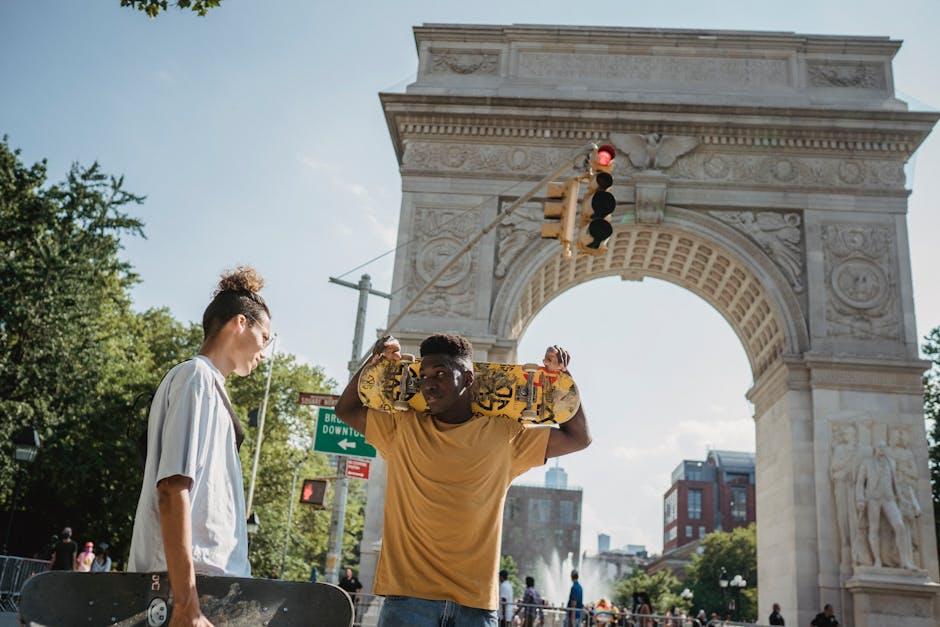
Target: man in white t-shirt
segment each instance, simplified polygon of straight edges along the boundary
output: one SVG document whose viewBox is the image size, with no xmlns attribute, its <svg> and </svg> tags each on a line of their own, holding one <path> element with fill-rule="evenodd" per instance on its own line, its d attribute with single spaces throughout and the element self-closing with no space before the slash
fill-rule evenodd
<svg viewBox="0 0 940 627">
<path fill-rule="evenodd" d="M 134 572 L 168 571 L 175 604 L 170 626 L 211 627 L 211 623 L 201 614 L 195 574 L 250 577 L 243 482 L 238 450 L 243 432 L 223 386 L 228 373 L 246 376 L 260 364 L 263 350 L 271 343 L 270 312 L 258 292 L 264 283 L 253 269 L 242 267 L 224 275 L 203 317 L 204 341 L 198 356 L 169 370 L 153 397 L 148 421 L 146 466 L 135 519 L 128 570 Z"/>
<path fill-rule="evenodd" d="M 508 579 L 508 570 L 499 570 L 499 589 L 500 603 L 499 614 L 501 627 L 507 627 L 511 624 L 514 611 L 514 606 L 513 602 L 514 596 L 514 592 L 512 584 Z"/>
</svg>

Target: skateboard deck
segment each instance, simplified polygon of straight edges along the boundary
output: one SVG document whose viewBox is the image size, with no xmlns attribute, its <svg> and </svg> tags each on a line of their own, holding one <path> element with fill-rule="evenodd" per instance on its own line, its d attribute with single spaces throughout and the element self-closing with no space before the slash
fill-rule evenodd
<svg viewBox="0 0 940 627">
<path fill-rule="evenodd" d="M 472 392 L 472 406 L 475 413 L 506 418 L 535 424 L 561 424 L 574 416 L 580 406 L 580 398 L 576 384 L 569 374 L 545 369 L 537 364 L 520 365 L 476 362 L 474 366 L 475 377 Z M 420 359 L 410 355 L 403 355 L 401 361 L 382 360 L 368 367 L 361 373 L 359 381 L 359 395 L 363 404 L 371 408 L 387 412 L 413 410 L 420 412 L 426 411 L 427 404 L 418 387 Z"/>
<path fill-rule="evenodd" d="M 159 627 L 169 624 L 173 608 L 167 573 L 102 573 L 48 572 L 32 577 L 23 588 L 19 609 L 21 622 L 26 625 L 57 627 L 76 625 L 116 625 L 122 627 Z M 338 587 L 328 584 L 196 575 L 202 613 L 217 627 L 305 627 L 313 625 L 350 626 L 353 621 L 353 606 L 348 595 Z"/>
</svg>

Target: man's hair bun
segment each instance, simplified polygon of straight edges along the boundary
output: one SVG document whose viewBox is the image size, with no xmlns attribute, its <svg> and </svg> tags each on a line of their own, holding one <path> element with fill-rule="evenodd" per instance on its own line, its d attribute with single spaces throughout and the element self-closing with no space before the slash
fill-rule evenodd
<svg viewBox="0 0 940 627">
<path fill-rule="evenodd" d="M 222 275 L 214 296 L 224 292 L 239 292 L 253 294 L 260 292 L 264 285 L 264 280 L 256 270 L 249 266 L 238 266 L 233 270 L 224 272 Z"/>
</svg>

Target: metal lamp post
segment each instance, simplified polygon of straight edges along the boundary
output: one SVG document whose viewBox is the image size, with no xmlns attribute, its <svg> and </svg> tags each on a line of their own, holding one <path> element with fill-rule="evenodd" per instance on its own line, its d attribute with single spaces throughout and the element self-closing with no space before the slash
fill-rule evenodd
<svg viewBox="0 0 940 627">
<path fill-rule="evenodd" d="M 19 431 L 15 434 L 12 439 L 14 446 L 14 459 L 25 464 L 32 463 L 35 459 L 40 447 L 40 441 L 38 433 L 34 428 L 27 428 Z M 10 507 L 10 512 L 5 533 L 2 553 L 7 554 L 13 519 L 19 494 L 19 482 L 14 478 L 14 489 Z"/>
<path fill-rule="evenodd" d="M 740 605 L 739 601 L 740 597 L 740 591 L 747 586 L 747 581 L 739 574 L 733 577 L 729 584 L 733 589 L 734 593 L 733 605 L 732 609 L 733 613 L 733 617 L 736 621 L 740 616 Z"/>
<path fill-rule="evenodd" d="M 722 601 L 722 606 L 724 611 L 727 612 L 728 608 L 727 599 L 727 589 L 729 584 L 729 580 L 727 576 L 726 569 L 721 566 L 718 583 L 721 591 Z"/>
</svg>

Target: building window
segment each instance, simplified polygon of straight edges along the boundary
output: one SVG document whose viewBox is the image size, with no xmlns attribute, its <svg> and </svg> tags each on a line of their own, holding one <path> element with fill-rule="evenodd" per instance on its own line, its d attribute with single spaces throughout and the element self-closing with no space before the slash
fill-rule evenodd
<svg viewBox="0 0 940 627">
<path fill-rule="evenodd" d="M 687 508 L 688 510 L 688 518 L 694 520 L 701 519 L 702 515 L 702 490 L 698 489 L 689 489 L 688 494 Z"/>
<path fill-rule="evenodd" d="M 580 529 L 571 529 L 571 540 L 572 546 L 578 546 L 580 539 Z"/>
<path fill-rule="evenodd" d="M 677 519 L 677 499 L 678 491 L 676 489 L 664 499 L 664 524 L 667 525 Z"/>
<path fill-rule="evenodd" d="M 702 470 L 700 466 L 694 465 L 690 465 L 686 467 L 685 475 L 685 479 L 691 481 L 700 481 L 702 478 Z"/>
<path fill-rule="evenodd" d="M 665 535 L 666 537 L 666 542 L 676 539 L 677 535 L 677 527 L 673 527 L 668 529 Z"/>
<path fill-rule="evenodd" d="M 572 501 L 560 501 L 560 521 L 563 523 L 575 523 L 575 503 Z"/>
<path fill-rule="evenodd" d="M 517 520 L 520 515 L 520 508 L 519 501 L 516 497 L 511 497 L 507 499 L 507 516 L 509 520 Z"/>
<path fill-rule="evenodd" d="M 698 529 L 698 536 L 699 538 L 703 538 L 706 534 L 706 527 L 704 526 L 699 526 Z"/>
<path fill-rule="evenodd" d="M 529 501 L 529 523 L 548 523 L 551 518 L 551 500 L 547 499 L 533 499 Z"/>
<path fill-rule="evenodd" d="M 740 487 L 731 487 L 731 496 L 732 500 L 731 505 L 731 516 L 733 521 L 738 522 L 743 522 L 747 520 L 747 492 L 746 488 Z"/>
<path fill-rule="evenodd" d="M 693 537 L 693 527 L 689 525 L 688 524 L 685 528 L 685 538 L 688 539 L 692 539 Z"/>
</svg>

